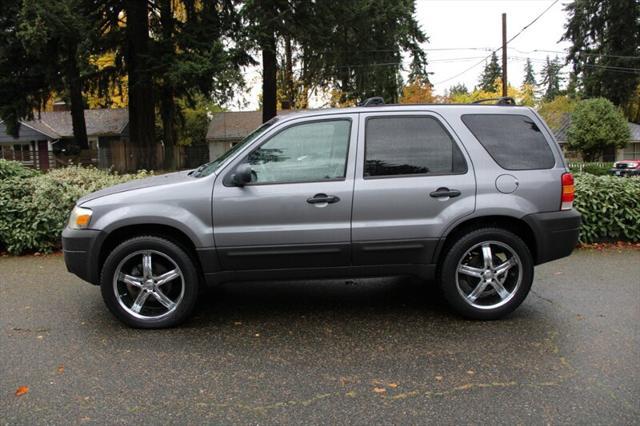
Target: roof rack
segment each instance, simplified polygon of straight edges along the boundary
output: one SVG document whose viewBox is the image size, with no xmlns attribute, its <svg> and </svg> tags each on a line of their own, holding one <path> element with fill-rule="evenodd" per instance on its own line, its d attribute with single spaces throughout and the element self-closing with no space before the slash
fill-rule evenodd
<svg viewBox="0 0 640 426">
<path fill-rule="evenodd" d="M 506 105 L 515 106 L 516 104 L 514 97 L 510 97 L 506 96 L 508 97 L 491 98 L 487 99 L 483 99 L 472 102 L 474 104 L 481 104 L 487 102 L 496 101 L 496 105 Z"/>
<path fill-rule="evenodd" d="M 382 105 L 386 104 L 385 103 L 383 98 L 378 96 L 379 97 L 371 97 L 366 99 L 359 104 L 359 106 L 366 107 Z"/>
</svg>

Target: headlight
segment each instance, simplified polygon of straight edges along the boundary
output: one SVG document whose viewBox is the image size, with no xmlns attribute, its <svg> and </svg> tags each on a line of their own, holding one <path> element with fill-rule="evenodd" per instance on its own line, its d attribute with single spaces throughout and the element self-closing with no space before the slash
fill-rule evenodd
<svg viewBox="0 0 640 426">
<path fill-rule="evenodd" d="M 88 228 L 91 218 L 93 212 L 89 209 L 75 206 L 71 213 L 68 224 L 69 227 L 73 229 L 84 229 Z"/>
</svg>

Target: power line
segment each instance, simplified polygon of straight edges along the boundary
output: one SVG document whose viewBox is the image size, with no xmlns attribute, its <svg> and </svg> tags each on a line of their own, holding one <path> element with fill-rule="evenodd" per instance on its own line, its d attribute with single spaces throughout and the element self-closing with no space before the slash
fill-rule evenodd
<svg viewBox="0 0 640 426">
<path fill-rule="evenodd" d="M 587 56 L 609 57 L 613 58 L 630 59 L 640 59 L 640 56 L 613 55 L 604 54 L 596 53 L 591 53 L 583 51 L 577 51 L 576 53 Z M 548 50 L 540 49 L 536 49 L 532 51 L 523 51 L 516 48 L 511 48 L 520 53 L 526 54 L 537 53 L 537 52 L 544 53 L 553 53 L 566 55 L 569 53 L 565 51 Z"/>
<path fill-rule="evenodd" d="M 433 84 L 438 85 L 454 79 L 462 75 L 481 64 L 490 57 L 494 54 L 502 49 L 502 46 L 494 50 L 480 61 L 476 63 L 459 73 L 451 77 L 441 81 Z M 544 15 L 547 11 L 551 9 L 560 0 L 554 0 L 553 2 L 529 23 L 522 28 L 519 32 L 508 40 L 505 45 L 507 45 L 521 34 Z"/>
</svg>

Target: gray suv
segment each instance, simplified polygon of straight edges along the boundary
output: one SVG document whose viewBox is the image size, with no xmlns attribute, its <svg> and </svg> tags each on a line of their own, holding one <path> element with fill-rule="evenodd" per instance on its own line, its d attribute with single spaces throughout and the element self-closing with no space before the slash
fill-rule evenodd
<svg viewBox="0 0 640 426">
<path fill-rule="evenodd" d="M 507 105 L 376 105 L 343 109 L 306 111 L 273 118 L 217 159 L 196 169 L 138 180 L 101 190 L 79 199 L 62 236 L 66 268 L 83 279 L 100 287 L 105 303 L 115 316 L 130 326 L 148 328 L 176 326 L 191 314 L 202 286 L 232 281 L 411 275 L 437 282 L 454 311 L 470 319 L 497 319 L 521 305 L 531 288 L 535 265 L 570 255 L 577 242 L 581 218 L 573 208 L 573 181 L 559 147 L 543 120 L 531 108 Z"/>
</svg>

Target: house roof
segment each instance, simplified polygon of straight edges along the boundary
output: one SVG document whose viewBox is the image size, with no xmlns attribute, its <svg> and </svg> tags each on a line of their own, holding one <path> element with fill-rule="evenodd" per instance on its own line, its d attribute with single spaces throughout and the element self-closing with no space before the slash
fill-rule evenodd
<svg viewBox="0 0 640 426">
<path fill-rule="evenodd" d="M 558 142 L 563 143 L 567 141 L 567 132 L 571 124 L 571 113 L 564 113 L 559 122 L 558 128 L 552 128 L 555 137 Z M 630 141 L 640 141 L 640 125 L 632 122 L 627 122 L 630 132 Z"/>
<path fill-rule="evenodd" d="M 244 138 L 257 128 L 262 124 L 262 111 L 235 111 L 233 112 L 221 112 L 214 115 L 209 124 L 206 139 L 209 140 L 235 140 Z M 291 110 L 286 110 L 282 111 L 278 111 L 278 115 L 283 115 L 292 112 Z"/>
<path fill-rule="evenodd" d="M 85 120 L 88 136 L 114 136 L 121 135 L 128 123 L 129 118 L 127 109 L 92 109 L 84 111 Z M 64 138 L 73 136 L 73 130 L 71 113 L 68 111 L 56 111 L 52 112 L 42 112 L 32 120 L 21 123 L 55 139 Z"/>
</svg>

